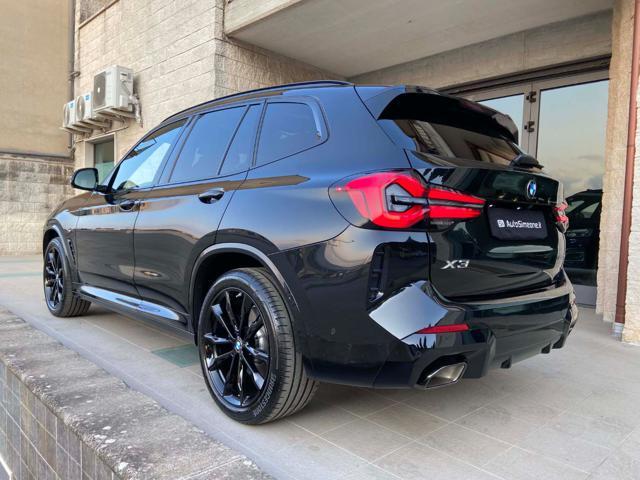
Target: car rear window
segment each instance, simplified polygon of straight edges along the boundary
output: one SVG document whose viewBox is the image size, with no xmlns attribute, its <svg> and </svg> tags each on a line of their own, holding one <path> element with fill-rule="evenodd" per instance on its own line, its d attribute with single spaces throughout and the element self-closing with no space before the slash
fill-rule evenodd
<svg viewBox="0 0 640 480">
<path fill-rule="evenodd" d="M 398 97 L 387 106 L 380 116 L 378 122 L 395 143 L 404 148 L 449 159 L 463 159 L 498 164 L 508 165 L 522 152 L 512 140 L 508 137 L 509 133 L 505 125 L 512 121 L 506 116 L 495 111 L 494 117 L 488 116 L 488 111 L 474 103 L 437 95 L 407 94 Z"/>
</svg>

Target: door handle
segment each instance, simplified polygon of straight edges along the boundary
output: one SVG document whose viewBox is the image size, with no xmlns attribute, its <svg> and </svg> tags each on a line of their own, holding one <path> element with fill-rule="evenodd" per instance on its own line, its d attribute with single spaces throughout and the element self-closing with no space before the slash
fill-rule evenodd
<svg viewBox="0 0 640 480">
<path fill-rule="evenodd" d="M 221 199 L 226 191 L 222 188 L 214 188 L 209 190 L 198 195 L 199 200 L 206 204 L 210 204 Z"/>
<path fill-rule="evenodd" d="M 134 209 L 138 202 L 133 200 L 124 200 L 118 203 L 118 205 L 119 209 L 123 211 L 130 211 Z"/>
</svg>

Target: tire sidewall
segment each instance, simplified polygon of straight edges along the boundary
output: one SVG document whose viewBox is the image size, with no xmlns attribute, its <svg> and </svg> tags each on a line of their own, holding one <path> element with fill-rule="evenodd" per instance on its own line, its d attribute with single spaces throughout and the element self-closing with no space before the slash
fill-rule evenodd
<svg viewBox="0 0 640 480">
<path fill-rule="evenodd" d="M 69 263 L 61 241 L 57 236 L 50 241 L 45 250 L 43 266 L 43 291 L 45 298 L 45 302 L 48 309 L 54 316 L 60 316 L 65 308 L 66 304 L 69 302 L 71 293 L 70 288 L 71 279 Z M 63 269 L 63 297 L 61 302 L 59 302 L 56 308 L 52 308 L 49 303 L 46 296 L 46 292 L 44 284 L 44 279 L 46 268 L 47 255 L 52 249 L 56 250 L 62 263 Z"/>
<path fill-rule="evenodd" d="M 231 271 L 219 278 L 210 289 L 205 298 L 200 313 L 197 333 L 200 364 L 207 387 L 211 395 L 222 410 L 230 417 L 243 423 L 252 424 L 262 423 L 270 414 L 277 402 L 277 396 L 281 382 L 278 337 L 275 331 L 275 313 L 272 308 L 269 297 L 261 286 L 261 280 L 245 271 Z M 252 299 L 263 317 L 269 340 L 269 353 L 270 361 L 268 374 L 265 380 L 266 386 L 255 401 L 248 407 L 240 409 L 229 404 L 221 398 L 211 383 L 205 361 L 203 337 L 205 333 L 206 316 L 210 315 L 210 306 L 217 295 L 223 290 L 230 287 L 240 289 Z"/>
</svg>

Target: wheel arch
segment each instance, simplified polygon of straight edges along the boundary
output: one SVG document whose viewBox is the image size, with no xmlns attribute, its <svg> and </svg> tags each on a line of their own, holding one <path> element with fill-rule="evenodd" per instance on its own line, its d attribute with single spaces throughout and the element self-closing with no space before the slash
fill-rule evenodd
<svg viewBox="0 0 640 480">
<path fill-rule="evenodd" d="M 54 224 L 48 226 L 44 232 L 43 237 L 42 252 L 44 255 L 45 249 L 46 251 L 47 246 L 54 237 L 64 238 L 61 232 L 59 227 Z"/>
<path fill-rule="evenodd" d="M 194 263 L 189 289 L 189 307 L 191 322 L 190 328 L 195 334 L 197 330 L 200 310 L 204 299 L 212 283 L 223 274 L 236 268 L 247 267 L 254 267 L 265 268 L 275 280 L 276 286 L 290 308 L 298 308 L 297 303 L 284 277 L 272 260 L 263 252 L 254 247 L 245 244 L 235 243 L 213 245 L 203 250 Z M 197 340 L 197 334 L 193 336 Z"/>
<path fill-rule="evenodd" d="M 61 226 L 55 223 L 50 223 L 46 228 L 43 234 L 42 254 L 44 254 L 48 245 L 53 238 L 60 238 L 65 256 L 71 268 L 71 274 L 74 282 L 78 282 L 78 276 L 75 252 L 71 243 L 66 237 Z"/>
</svg>

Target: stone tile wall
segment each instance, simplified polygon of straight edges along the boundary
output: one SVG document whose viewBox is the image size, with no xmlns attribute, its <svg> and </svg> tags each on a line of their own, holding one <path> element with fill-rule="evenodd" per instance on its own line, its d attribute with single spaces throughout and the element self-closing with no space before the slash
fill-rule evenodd
<svg viewBox="0 0 640 480">
<path fill-rule="evenodd" d="M 148 397 L 127 387 L 124 383 L 10 313 L 0 309 L 0 458 L 11 470 L 13 480 L 112 480 L 117 479 L 206 480 L 234 478 L 238 480 L 266 480 L 270 478 L 245 456 L 212 439 L 183 418 L 169 412 Z"/>
<path fill-rule="evenodd" d="M 114 478 L 114 473 L 72 430 L 45 405 L 13 371 L 0 361 L 0 456 L 8 466 L 14 478 L 18 480 L 47 480 L 51 479 L 74 480 L 110 480 Z"/>
<path fill-rule="evenodd" d="M 0 255 L 38 253 L 42 251 L 42 231 L 45 220 L 59 203 L 73 194 L 73 188 L 68 184 L 74 167 L 70 159 L 59 157 L 13 155 L 0 153 Z"/>
<path fill-rule="evenodd" d="M 632 205 L 632 217 L 631 232 L 629 242 L 629 256 L 625 324 L 622 335 L 623 341 L 635 344 L 640 345 L 640 279 L 637 273 L 640 269 L 640 108 L 635 113 L 638 118 L 638 128 L 634 139 L 635 145 L 633 202 Z M 640 105 L 640 93 L 637 99 L 637 104 Z"/>
<path fill-rule="evenodd" d="M 603 181 L 603 199 L 600 230 L 600 244 L 597 280 L 598 290 L 596 311 L 603 314 L 604 321 L 613 322 L 615 317 L 623 199 L 628 121 L 632 41 L 633 31 L 633 14 L 634 4 L 633 0 L 615 0 L 612 27 L 612 55 L 609 73 L 610 77 L 605 162 L 605 173 Z M 633 277 L 638 274 L 629 268 L 629 272 Z"/>
</svg>

